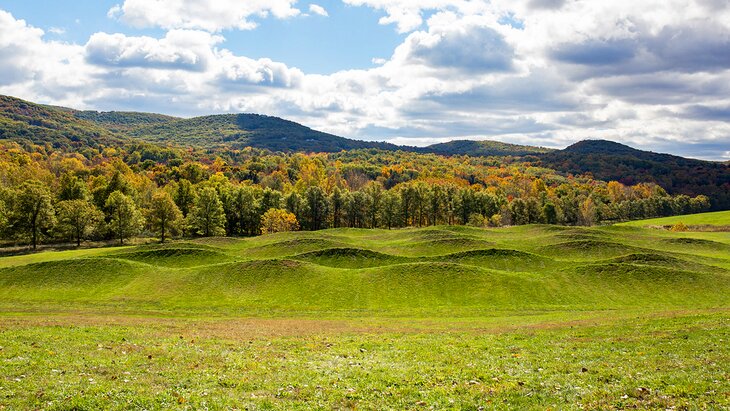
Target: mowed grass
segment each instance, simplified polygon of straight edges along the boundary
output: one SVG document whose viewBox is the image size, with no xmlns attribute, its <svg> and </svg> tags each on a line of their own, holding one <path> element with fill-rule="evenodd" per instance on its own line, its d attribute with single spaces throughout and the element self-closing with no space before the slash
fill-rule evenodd
<svg viewBox="0 0 730 411">
<path fill-rule="evenodd" d="M 730 211 L 719 211 L 717 212 L 701 213 L 697 214 L 676 216 L 643 220 L 632 221 L 620 224 L 618 225 L 639 227 L 650 226 L 659 226 L 672 225 L 682 223 L 689 226 L 692 225 L 730 226 Z"/>
<path fill-rule="evenodd" d="M 721 409 L 730 406 L 730 351 L 728 345 L 730 294 L 730 232 L 673 232 L 626 226 L 584 228 L 536 225 L 497 229 L 446 226 L 399 230 L 366 230 L 344 229 L 278 234 L 247 239 L 213 238 L 132 247 L 52 252 L 0 258 L 0 409 L 422 409 L 595 409 L 632 408 Z"/>
</svg>

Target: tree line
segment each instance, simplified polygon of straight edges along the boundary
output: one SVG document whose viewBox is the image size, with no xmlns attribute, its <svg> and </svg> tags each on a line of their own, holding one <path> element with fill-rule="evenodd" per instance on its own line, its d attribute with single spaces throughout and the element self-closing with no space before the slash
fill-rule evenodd
<svg viewBox="0 0 730 411">
<path fill-rule="evenodd" d="M 0 227 L 5 240 L 27 243 L 35 248 L 41 241 L 62 242 L 72 241 L 78 245 L 87 240 L 116 240 L 121 244 L 136 236 L 158 236 L 162 242 L 173 236 L 250 236 L 273 232 L 347 227 L 362 228 L 392 228 L 417 226 L 465 224 L 481 227 L 538 223 L 576 225 L 592 225 L 604 222 L 702 212 L 710 207 L 707 197 L 670 196 L 659 186 L 652 184 L 629 186 L 613 181 L 607 183 L 588 179 L 583 182 L 548 184 L 538 176 L 519 182 L 524 186 L 518 197 L 505 192 L 516 192 L 497 185 L 470 184 L 452 179 L 415 179 L 397 183 L 388 188 L 388 176 L 356 183 L 327 186 L 326 179 L 310 178 L 318 172 L 306 174 L 283 190 L 245 180 L 233 180 L 222 171 L 206 173 L 191 180 L 181 177 L 159 185 L 146 175 L 137 173 L 120 160 L 98 165 L 97 174 L 86 167 L 64 171 L 49 184 L 37 179 L 27 179 L 14 186 L 2 185 L 0 193 Z"/>
</svg>

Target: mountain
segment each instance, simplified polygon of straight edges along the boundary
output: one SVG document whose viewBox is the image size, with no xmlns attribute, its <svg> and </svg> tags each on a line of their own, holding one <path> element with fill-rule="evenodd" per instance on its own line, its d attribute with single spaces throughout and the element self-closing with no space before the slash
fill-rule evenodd
<svg viewBox="0 0 730 411">
<path fill-rule="evenodd" d="M 97 123 L 77 118 L 71 112 L 29 102 L 16 98 L 0 95 L 0 140 L 12 140 L 24 145 L 31 143 L 38 145 L 49 145 L 55 149 L 71 150 L 86 147 L 97 147 L 101 145 L 109 145 L 120 144 L 125 139 Z"/>
<path fill-rule="evenodd" d="M 71 110 L 74 116 L 79 119 L 90 121 L 117 133 L 125 133 L 140 127 L 158 125 L 171 122 L 180 119 L 175 117 L 160 114 L 133 112 L 124 112 L 112 111 L 108 112 L 88 111 L 81 111 Z"/>
<path fill-rule="evenodd" d="M 520 156 L 541 154 L 554 151 L 546 148 L 512 144 L 494 141 L 456 140 L 449 142 L 436 144 L 425 147 L 421 151 L 437 154 L 446 155 L 494 156 Z"/>
<path fill-rule="evenodd" d="M 208 148 L 224 146 L 231 148 L 253 147 L 277 151 L 291 152 L 295 151 L 312 152 L 338 152 L 343 150 L 364 149 L 372 148 L 386 150 L 408 149 L 408 148 L 382 142 L 369 142 L 349 139 L 314 130 L 294 122 L 275 117 L 255 114 L 224 114 L 173 120 L 151 125 L 146 125 L 129 130 L 128 134 L 133 137 L 152 142 L 171 142 L 181 145 L 190 145 Z"/>
<path fill-rule="evenodd" d="M 661 186 L 671 194 L 704 195 L 710 197 L 714 210 L 730 209 L 730 163 L 711 162 L 639 150 L 619 143 L 603 140 L 583 140 L 562 150 L 553 151 L 540 156 L 544 166 L 564 172 L 576 174 L 591 173 L 595 178 L 603 180 L 614 180 L 630 185 L 641 182 L 653 182 Z"/>
<path fill-rule="evenodd" d="M 354 140 L 318 131 L 294 122 L 276 117 L 254 114 L 228 114 L 183 118 L 151 113 L 111 111 L 107 112 L 77 110 L 63 107 L 40 105 L 12 97 L 0 96 L 0 138 L 20 141 L 27 140 L 39 144 L 50 143 L 57 148 L 71 148 L 84 145 L 113 144 L 142 140 L 153 143 L 210 149 L 217 148 L 240 148 L 249 146 L 273 151 L 338 152 L 343 150 L 366 149 L 397 150 L 444 155 L 495 156 L 522 156 L 550 153 L 550 149 L 491 141 L 459 140 L 422 147 L 401 146 L 390 143 Z"/>
</svg>

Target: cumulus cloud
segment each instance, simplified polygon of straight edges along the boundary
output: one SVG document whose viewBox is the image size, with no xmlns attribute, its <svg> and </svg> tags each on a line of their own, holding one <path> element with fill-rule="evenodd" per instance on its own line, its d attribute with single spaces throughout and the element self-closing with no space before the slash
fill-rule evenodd
<svg viewBox="0 0 730 411">
<path fill-rule="evenodd" d="M 302 82 L 304 75 L 299 69 L 287 67 L 285 64 L 276 62 L 269 59 L 260 59 L 256 60 L 245 57 L 236 56 L 226 50 L 220 54 L 217 62 L 220 71 L 217 77 L 218 82 L 226 86 L 239 86 L 243 87 L 252 86 L 289 87 L 296 87 Z"/>
<path fill-rule="evenodd" d="M 171 30 L 162 40 L 144 36 L 138 37 L 129 37 L 123 34 L 96 33 L 91 36 L 85 47 L 87 61 L 91 63 L 104 66 L 125 67 L 141 67 L 195 70 L 201 71 L 206 69 L 208 62 L 213 59 L 212 46 L 223 41 L 221 36 L 213 36 L 206 32 L 187 30 Z"/>
<path fill-rule="evenodd" d="M 250 18 L 260 18 L 271 16 L 281 19 L 295 17 L 301 13 L 299 9 L 292 6 L 297 0 L 248 0 L 244 1 L 236 0 L 126 0 L 120 5 L 115 5 L 109 10 L 108 15 L 136 27 L 159 27 L 167 29 L 175 29 L 179 28 L 215 31 L 233 28 L 247 30 L 255 28 L 257 23 Z"/>
<path fill-rule="evenodd" d="M 451 68 L 469 72 L 499 72 L 513 70 L 513 49 L 506 42 L 503 36 L 491 27 L 469 24 L 463 24 L 432 29 L 427 32 L 418 32 L 409 36 L 405 44 L 404 57 L 411 62 L 431 67 Z"/>
</svg>

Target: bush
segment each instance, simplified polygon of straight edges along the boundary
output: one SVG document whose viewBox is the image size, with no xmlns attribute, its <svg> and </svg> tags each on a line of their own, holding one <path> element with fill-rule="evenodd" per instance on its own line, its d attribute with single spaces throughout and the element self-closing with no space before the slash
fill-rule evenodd
<svg viewBox="0 0 730 411">
<path fill-rule="evenodd" d="M 670 230 L 674 232 L 683 232 L 688 231 L 688 227 L 683 223 L 682 222 L 678 222 L 672 226 Z"/>
</svg>

